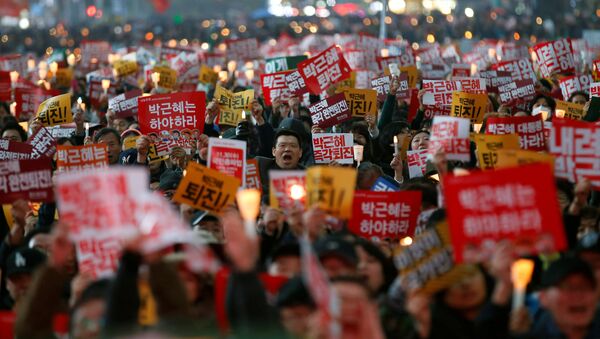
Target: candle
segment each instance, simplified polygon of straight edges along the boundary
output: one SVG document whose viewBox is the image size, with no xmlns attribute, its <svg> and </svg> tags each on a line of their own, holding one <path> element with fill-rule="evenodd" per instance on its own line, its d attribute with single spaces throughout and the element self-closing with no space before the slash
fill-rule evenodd
<svg viewBox="0 0 600 339">
<path fill-rule="evenodd" d="M 530 282 L 532 273 L 533 273 L 534 263 L 531 259 L 519 259 L 512 264 L 511 271 L 511 279 L 514 285 L 513 300 L 512 309 L 515 310 L 521 307 L 523 307 L 524 303 L 525 293 L 527 284 Z"/>
<path fill-rule="evenodd" d="M 242 120 L 246 120 L 246 113 L 244 109 L 241 114 L 241 118 Z"/>
<path fill-rule="evenodd" d="M 385 58 L 389 56 L 389 49 L 385 48 L 382 48 L 381 51 L 381 57 Z"/>
<path fill-rule="evenodd" d="M 107 93 L 107 91 L 110 86 L 110 79 L 102 79 L 102 83 L 101 85 L 103 89 L 105 96 Z"/>
<path fill-rule="evenodd" d="M 246 80 L 247 78 L 249 85 L 254 77 L 254 71 L 253 69 L 249 69 L 245 71 Z"/>
<path fill-rule="evenodd" d="M 353 145 L 354 160 L 357 161 L 357 167 L 360 166 L 360 163 L 363 159 L 364 146 L 362 145 L 354 144 L 356 145 Z"/>
<path fill-rule="evenodd" d="M 81 97 L 80 96 L 77 100 L 78 108 L 83 111 L 82 106 L 83 101 Z"/>
<path fill-rule="evenodd" d="M 481 131 L 482 125 L 483 124 L 474 124 L 473 127 L 474 127 L 474 131 L 477 133 L 479 133 Z"/>
<path fill-rule="evenodd" d="M 566 112 L 564 111 L 566 110 L 561 109 L 557 109 L 556 112 L 556 117 L 559 118 L 564 118 Z"/>
<path fill-rule="evenodd" d="M 403 246 L 409 246 L 413 243 L 413 239 L 412 238 L 407 236 L 407 237 L 402 238 L 400 241 L 400 245 Z"/>
<path fill-rule="evenodd" d="M 544 121 L 548 118 L 549 112 L 544 110 L 540 111 L 540 113 L 541 114 Z"/>
<path fill-rule="evenodd" d="M 243 220 L 244 220 L 244 226 L 247 236 L 251 238 L 257 238 L 255 223 L 260 211 L 260 203 L 261 193 L 256 189 L 245 189 L 240 191 L 236 194 L 236 198 L 239 210 Z"/>
<path fill-rule="evenodd" d="M 88 137 L 89 135 L 89 131 L 90 123 L 88 122 L 84 122 L 85 132 L 85 137 Z"/>
<path fill-rule="evenodd" d="M 395 155 L 398 151 L 398 137 L 396 136 L 395 135 L 393 139 L 394 141 L 394 153 Z"/>
<path fill-rule="evenodd" d="M 38 71 L 38 75 L 40 80 L 42 80 L 46 79 L 47 74 L 47 70 L 43 68 L 40 68 Z"/>
<path fill-rule="evenodd" d="M 54 77 L 56 75 L 58 68 L 58 63 L 56 62 L 52 62 L 50 65 L 50 70 Z"/>
<path fill-rule="evenodd" d="M 10 114 L 14 116 L 16 116 L 16 104 L 18 103 L 14 102 L 10 104 Z"/>
<path fill-rule="evenodd" d="M 222 82 L 226 82 L 228 78 L 228 72 L 226 71 L 220 71 L 219 74 L 219 80 Z"/>
<path fill-rule="evenodd" d="M 213 65 L 213 70 L 215 73 L 219 73 L 222 69 L 222 66 L 220 65 L 215 65 L 214 67 Z"/>
<path fill-rule="evenodd" d="M 19 73 L 16 71 L 11 71 L 9 74 L 11 82 L 12 87 L 14 88 L 17 82 L 19 77 Z"/>
<path fill-rule="evenodd" d="M 236 70 L 237 66 L 237 65 L 236 61 L 230 60 L 227 65 L 227 70 L 230 72 L 228 73 L 232 73 Z"/>
<path fill-rule="evenodd" d="M 154 72 L 151 74 L 151 78 L 155 88 L 157 88 L 160 81 L 160 73 L 158 72 Z"/>
<path fill-rule="evenodd" d="M 27 63 L 28 71 L 29 72 L 33 72 L 35 69 L 36 65 L 36 61 L 33 59 L 28 59 Z"/>
<path fill-rule="evenodd" d="M 293 200 L 297 202 L 302 199 L 305 195 L 306 194 L 305 189 L 302 185 L 298 184 L 294 184 L 290 186 L 290 196 Z"/>
<path fill-rule="evenodd" d="M 76 59 L 75 55 L 73 54 L 69 54 L 67 57 L 67 62 L 70 67 L 73 67 L 75 65 Z"/>
</svg>

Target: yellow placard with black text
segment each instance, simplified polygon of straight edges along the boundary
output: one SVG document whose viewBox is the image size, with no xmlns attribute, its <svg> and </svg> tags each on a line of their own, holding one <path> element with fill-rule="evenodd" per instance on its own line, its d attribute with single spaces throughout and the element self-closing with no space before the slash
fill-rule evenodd
<svg viewBox="0 0 600 339">
<path fill-rule="evenodd" d="M 516 134 L 494 135 L 474 134 L 473 139 L 476 145 L 476 151 L 480 168 L 483 170 L 490 170 L 496 168 L 498 158 L 497 151 L 502 149 L 519 150 L 520 147 L 519 142 L 519 136 Z"/>
<path fill-rule="evenodd" d="M 254 90 L 252 89 L 234 93 L 218 85 L 215 90 L 214 98 L 216 99 L 220 107 L 219 124 L 235 126 L 242 120 L 242 111 L 250 111 L 251 109 L 252 101 L 254 97 Z"/>
<path fill-rule="evenodd" d="M 71 123 L 73 120 L 71 108 L 71 94 L 68 93 L 50 98 L 40 104 L 37 111 L 37 118 L 45 127 L 50 126 Z"/>
<path fill-rule="evenodd" d="M 354 168 L 340 167 L 314 166 L 307 169 L 306 186 L 306 194 L 307 192 L 306 202 L 307 208 L 314 206 L 318 206 L 330 215 L 343 219 L 349 219 L 352 215 L 352 206 L 357 173 Z"/>
<path fill-rule="evenodd" d="M 345 97 L 351 112 L 352 112 L 352 116 L 359 117 L 363 117 L 367 115 L 377 116 L 377 91 L 370 89 L 361 89 L 345 88 L 344 91 Z"/>
<path fill-rule="evenodd" d="M 177 71 L 169 67 L 165 66 L 156 66 L 152 69 L 152 73 L 158 72 L 160 74 L 160 78 L 157 86 L 169 89 L 173 89 L 177 82 Z"/>
<path fill-rule="evenodd" d="M 479 124 L 483 122 L 483 118 L 486 112 L 488 98 L 486 94 L 481 94 L 462 92 L 453 92 L 452 95 L 451 116 L 470 119 L 472 124 Z"/>
</svg>

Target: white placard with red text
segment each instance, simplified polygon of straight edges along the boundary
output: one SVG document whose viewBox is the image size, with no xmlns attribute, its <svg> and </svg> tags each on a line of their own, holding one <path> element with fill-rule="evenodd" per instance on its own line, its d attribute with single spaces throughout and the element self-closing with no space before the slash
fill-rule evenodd
<svg viewBox="0 0 600 339">
<path fill-rule="evenodd" d="M 240 140 L 213 138 L 209 138 L 208 149 L 208 156 L 207 167 L 217 170 L 224 174 L 238 178 L 243 183 L 245 183 L 246 166 L 246 142 Z"/>
<path fill-rule="evenodd" d="M 447 160 L 470 161 L 470 119 L 444 116 L 435 116 L 433 119 L 429 144 L 429 158 L 431 159 L 438 149 L 442 148 L 446 154 Z"/>
<path fill-rule="evenodd" d="M 313 155 L 316 164 L 328 164 L 334 161 L 336 161 L 341 164 L 352 164 L 354 159 L 353 150 L 353 135 L 350 133 L 316 133 L 312 135 Z"/>
</svg>

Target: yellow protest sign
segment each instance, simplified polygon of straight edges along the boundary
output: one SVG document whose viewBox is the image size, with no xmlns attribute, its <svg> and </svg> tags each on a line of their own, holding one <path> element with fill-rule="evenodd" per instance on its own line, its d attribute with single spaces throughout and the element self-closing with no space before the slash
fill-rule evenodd
<svg viewBox="0 0 600 339">
<path fill-rule="evenodd" d="M 45 126 L 50 126 L 71 123 L 73 120 L 71 109 L 71 94 L 67 94 L 69 93 L 56 96 L 48 99 L 41 104 L 40 105 L 37 112 L 37 119 Z"/>
<path fill-rule="evenodd" d="M 338 82 L 333 85 L 333 86 L 338 87 L 344 87 L 351 88 L 355 88 L 356 80 L 356 72 L 352 71 L 350 77 L 344 80 Z"/>
<path fill-rule="evenodd" d="M 342 219 L 347 219 L 351 217 L 352 213 L 352 207 L 355 183 L 357 174 L 355 168 L 339 167 L 314 166 L 307 170 L 306 185 L 307 196 L 306 205 L 309 207 L 316 205 L 329 214 Z"/>
<path fill-rule="evenodd" d="M 497 153 L 497 159 L 496 168 L 513 167 L 519 166 L 531 163 L 548 163 L 551 167 L 554 171 L 554 163 L 555 157 L 549 154 L 545 153 L 539 153 L 534 151 L 520 150 L 498 150 Z"/>
<path fill-rule="evenodd" d="M 579 104 L 565 101 L 557 100 L 556 103 L 556 114 L 559 118 L 561 110 L 564 114 L 563 118 L 568 118 L 576 120 L 581 120 L 584 115 L 584 110 L 583 112 L 584 105 Z"/>
<path fill-rule="evenodd" d="M 213 69 L 204 64 L 202 64 L 199 73 L 199 82 L 206 84 L 214 84 L 217 82 L 218 78 L 218 73 L 213 71 Z"/>
<path fill-rule="evenodd" d="M 407 66 L 401 67 L 400 68 L 401 75 L 403 73 L 407 74 L 408 84 L 409 84 L 409 88 L 416 88 L 418 76 L 418 71 L 416 67 L 417 66 L 412 65 L 411 66 Z"/>
<path fill-rule="evenodd" d="M 138 71 L 138 65 L 136 61 L 126 60 L 118 60 L 113 63 L 113 69 L 116 76 L 121 77 L 137 73 Z M 162 79 L 162 74 L 161 76 L 161 81 Z"/>
<path fill-rule="evenodd" d="M 138 292 L 140 300 L 140 305 L 138 313 L 138 321 L 140 325 L 145 326 L 151 326 L 156 324 L 158 320 L 156 302 L 154 298 L 150 287 L 148 281 L 144 280 L 138 280 Z"/>
<path fill-rule="evenodd" d="M 451 116 L 470 119 L 472 123 L 482 123 L 484 115 L 486 112 L 488 98 L 486 94 L 479 94 L 463 92 L 453 92 L 452 95 Z"/>
<path fill-rule="evenodd" d="M 126 137 L 123 141 L 123 151 L 136 148 L 136 143 L 140 136 L 136 135 L 137 136 L 132 136 Z"/>
<path fill-rule="evenodd" d="M 221 111 L 219 118 L 219 124 L 235 126 L 243 119 L 241 113 L 245 110 L 249 112 L 251 108 L 252 101 L 254 97 L 254 90 L 252 89 L 234 93 L 220 86 L 216 86 L 214 97 L 219 104 Z"/>
<path fill-rule="evenodd" d="M 494 135 L 474 134 L 473 139 L 476 145 L 476 151 L 480 168 L 483 170 L 488 170 L 496 168 L 498 158 L 497 151 L 502 149 L 519 150 L 520 146 L 519 141 L 519 136 L 516 134 Z"/>
<path fill-rule="evenodd" d="M 209 211 L 215 213 L 220 213 L 223 208 L 234 202 L 237 191 L 241 184 L 240 180 L 234 177 L 226 175 L 216 170 L 211 169 L 194 162 L 190 162 L 186 169 L 186 173 L 181 181 L 173 198 L 174 201 L 192 206 L 197 209 Z"/>
<path fill-rule="evenodd" d="M 346 99 L 352 113 L 352 116 L 363 117 L 366 115 L 377 115 L 377 91 L 370 89 L 358 89 L 346 88 L 344 92 Z"/>
<path fill-rule="evenodd" d="M 156 162 L 163 161 L 168 159 L 168 155 L 160 156 L 158 154 L 157 149 L 155 144 L 150 144 L 148 152 L 148 161 L 151 165 L 152 164 Z M 135 142 L 133 146 L 135 149 Z"/>
<path fill-rule="evenodd" d="M 152 69 L 152 73 L 157 72 L 160 74 L 160 78 L 158 84 L 161 87 L 170 89 L 174 88 L 177 82 L 177 71 L 166 66 L 156 66 Z"/>
<path fill-rule="evenodd" d="M 73 70 L 70 68 L 61 68 L 57 70 L 55 78 L 56 80 L 56 87 L 61 88 L 70 88 L 73 77 Z"/>
</svg>

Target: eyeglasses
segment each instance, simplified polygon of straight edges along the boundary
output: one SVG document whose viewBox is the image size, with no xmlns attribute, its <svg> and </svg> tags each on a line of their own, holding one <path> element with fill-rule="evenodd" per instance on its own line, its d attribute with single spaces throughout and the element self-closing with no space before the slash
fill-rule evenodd
<svg viewBox="0 0 600 339">
<path fill-rule="evenodd" d="M 294 149 L 298 149 L 299 147 L 299 145 L 295 143 L 291 143 L 289 144 L 285 143 L 281 143 L 276 145 L 276 148 L 281 149 L 287 148 Z"/>
</svg>

